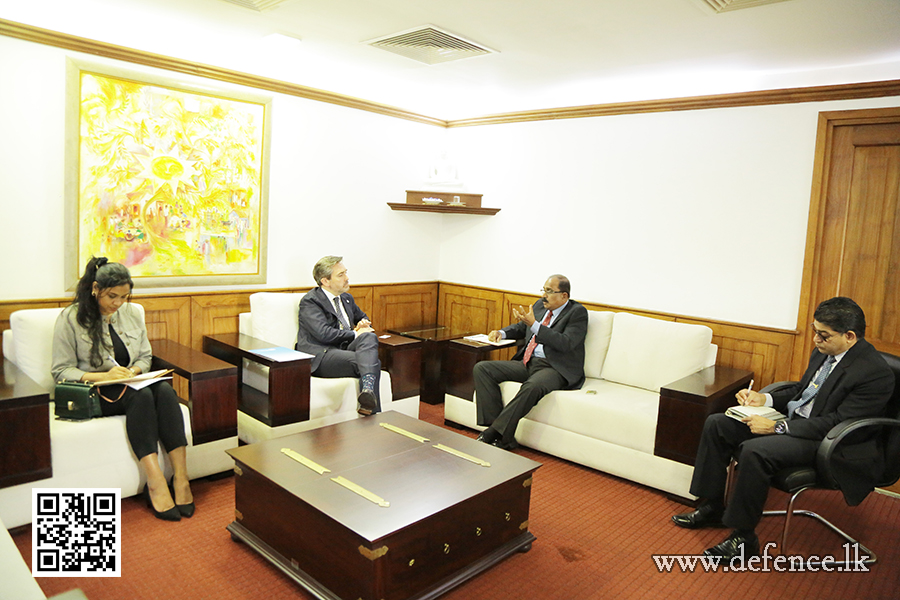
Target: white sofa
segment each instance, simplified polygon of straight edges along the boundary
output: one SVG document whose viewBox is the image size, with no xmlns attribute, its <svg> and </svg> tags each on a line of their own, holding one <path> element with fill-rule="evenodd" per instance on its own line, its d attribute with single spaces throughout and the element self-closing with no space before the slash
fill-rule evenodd
<svg viewBox="0 0 900 600">
<path fill-rule="evenodd" d="M 0 580 L 2 588 L 0 592 L 0 598 L 12 600 L 45 600 L 46 596 L 32 576 L 27 564 L 20 553 L 1 518 L 0 520 Z"/>
<path fill-rule="evenodd" d="M 7 527 L 14 527 L 31 522 L 31 491 L 32 487 L 51 488 L 121 488 L 122 498 L 138 494 L 145 482 L 145 477 L 127 439 L 124 416 L 99 418 L 83 422 L 69 422 L 55 419 L 52 402 L 47 406 L 50 423 L 51 459 L 53 474 L 50 478 L 0 489 L 0 517 Z M 53 390 L 54 383 L 50 372 L 53 330 L 62 308 L 18 310 L 10 315 L 10 329 L 3 332 L 3 355 L 44 389 Z M 188 446 L 186 452 L 189 477 L 193 479 L 231 470 L 234 462 L 225 451 L 238 445 L 237 435 L 198 445 L 192 443 L 189 408 L 182 404 Z M 160 462 L 167 474 L 172 472 L 166 453 L 160 450 Z"/>
<path fill-rule="evenodd" d="M 238 412 L 238 436 L 243 443 L 252 443 L 288 435 L 359 417 L 357 411 L 358 380 L 354 378 L 335 378 L 331 379 L 310 377 L 310 418 L 306 421 L 272 427 L 243 412 Z M 298 325 L 299 302 L 305 294 L 293 293 L 258 292 L 250 296 L 251 312 L 239 314 L 239 332 L 284 348 L 295 348 Z M 390 374 L 386 371 L 382 371 L 379 388 L 382 411 L 394 410 L 418 419 L 419 397 L 415 396 L 394 401 L 392 397 Z M 268 376 L 267 367 L 255 362 L 244 360 L 243 383 L 268 394 Z"/>
<path fill-rule="evenodd" d="M 543 398 L 519 423 L 515 438 L 520 444 L 685 498 L 693 498 L 689 491 L 693 467 L 654 455 L 660 388 L 714 364 L 718 348 L 711 343 L 712 331 L 708 327 L 661 320 L 624 313 L 589 311 L 589 323 L 585 346 L 585 385 L 579 390 L 555 391 Z M 477 394 L 473 401 L 448 394 L 445 398 L 445 420 L 479 430 L 476 411 Z M 506 381 L 501 386 L 503 400 L 506 404 L 515 396 L 520 384 Z"/>
</svg>

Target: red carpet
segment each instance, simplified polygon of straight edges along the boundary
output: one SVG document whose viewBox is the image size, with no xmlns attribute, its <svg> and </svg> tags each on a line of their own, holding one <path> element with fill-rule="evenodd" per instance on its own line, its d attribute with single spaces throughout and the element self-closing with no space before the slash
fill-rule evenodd
<svg viewBox="0 0 900 600">
<path fill-rule="evenodd" d="M 868 573 L 707 572 L 658 572 L 652 554 L 695 554 L 725 538 L 726 530 L 681 531 L 669 522 L 670 515 L 685 508 L 653 490 L 524 448 L 516 451 L 543 464 L 534 477 L 530 529 L 537 539 L 530 552 L 512 557 L 442 597 L 448 600 L 490 599 L 495 600 L 539 598 L 566 600 L 602 598 L 651 599 L 737 598 L 885 599 L 900 597 L 900 500 L 873 493 L 862 505 L 851 509 L 844 505 L 839 494 L 809 493 L 803 507 L 824 511 L 840 527 L 857 536 L 879 554 L 879 561 Z M 192 519 L 170 524 L 155 519 L 136 498 L 122 501 L 122 578 L 38 578 L 47 596 L 80 587 L 91 600 L 252 600 L 305 599 L 311 596 L 246 546 L 232 541 L 224 527 L 234 519 L 233 478 L 195 482 L 193 488 L 198 511 Z M 795 519 L 793 553 L 843 555 L 839 540 L 808 519 Z M 758 530 L 762 544 L 779 538 L 781 519 L 769 518 Z M 437 424 L 443 424 L 443 406 L 421 405 L 421 419 Z M 14 536 L 16 543 L 30 565 L 31 531 Z M 784 508 L 786 495 L 772 491 L 770 508 Z"/>
</svg>

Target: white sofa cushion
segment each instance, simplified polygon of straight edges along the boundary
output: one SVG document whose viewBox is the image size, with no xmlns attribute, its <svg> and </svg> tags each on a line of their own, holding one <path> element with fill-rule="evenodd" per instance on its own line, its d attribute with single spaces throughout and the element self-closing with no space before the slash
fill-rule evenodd
<svg viewBox="0 0 900 600">
<path fill-rule="evenodd" d="M 3 598 L 22 600 L 45 600 L 46 596 L 32 576 L 28 566 L 3 522 L 0 520 L 0 581 L 3 581 Z"/>
<path fill-rule="evenodd" d="M 585 342 L 585 358 L 584 369 L 586 378 L 600 378 L 602 370 L 607 354 L 612 333 L 614 313 L 609 311 L 589 311 L 588 316 L 589 322 Z"/>
<path fill-rule="evenodd" d="M 549 393 L 527 413 L 525 419 L 626 448 L 650 454 L 654 451 L 659 398 L 658 393 L 635 387 L 589 378 L 580 390 L 560 390 Z M 501 388 L 504 405 L 512 400 L 522 384 L 515 382 L 503 382 Z"/>
<path fill-rule="evenodd" d="M 258 292 L 249 296 L 252 317 L 251 324 L 251 336 L 270 343 L 276 346 L 291 348 L 295 347 L 299 325 L 298 318 L 299 304 L 304 294 L 291 293 Z"/>
<path fill-rule="evenodd" d="M 707 326 L 672 322 L 620 312 L 615 315 L 609 349 L 602 370 L 602 379 L 658 392 L 660 387 L 698 371 L 706 365 L 713 331 Z"/>
<path fill-rule="evenodd" d="M 53 333 L 57 318 L 63 309 L 59 308 L 45 308 L 41 309 L 30 309 L 13 312 L 10 316 L 10 328 L 12 332 L 15 351 L 16 363 L 21 370 L 43 388 L 48 390 L 53 389 L 54 383 L 51 373 Z"/>
</svg>

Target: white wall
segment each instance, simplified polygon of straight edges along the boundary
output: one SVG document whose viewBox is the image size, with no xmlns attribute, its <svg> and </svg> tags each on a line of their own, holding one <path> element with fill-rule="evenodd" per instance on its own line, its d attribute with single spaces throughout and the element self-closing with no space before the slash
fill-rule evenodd
<svg viewBox="0 0 900 600">
<path fill-rule="evenodd" d="M 311 286 L 311 266 L 322 254 L 344 254 L 354 284 L 438 279 L 534 293 L 549 273 L 563 272 L 572 279 L 575 299 L 783 328 L 796 327 L 818 111 L 900 105 L 900 98 L 636 115 L 461 128 L 448 130 L 278 94 L 274 95 L 270 173 L 268 287 Z M 56 298 L 63 295 L 65 57 L 77 54 L 0 36 L 0 299 Z M 404 190 L 419 188 L 428 166 L 446 145 L 469 191 L 484 194 L 484 205 L 503 209 L 495 217 L 392 212 L 385 203 L 405 201 Z"/>
<path fill-rule="evenodd" d="M 875 100 L 723 109 L 564 120 L 451 129 L 451 152 L 470 191 L 484 194 L 483 205 L 502 209 L 492 218 L 445 219 L 439 279 L 534 293 L 550 273 L 560 272 L 571 278 L 574 298 L 609 304 L 790 329 L 796 326 L 805 246 L 818 111 L 900 105 L 900 98 Z"/>
<path fill-rule="evenodd" d="M 431 155 L 422 149 L 443 147 L 447 131 L 440 128 L 274 93 L 270 163 L 268 287 L 312 286 L 311 268 L 317 259 L 326 254 L 343 254 L 354 283 L 432 280 L 437 276 L 440 242 L 440 220 L 411 220 L 389 209 L 387 202 L 405 202 L 405 190 L 415 188 L 426 174 Z M 110 64 L 139 72 L 159 72 L 0 36 L 0 220 L 3 224 L 0 240 L 0 299 L 54 298 L 64 295 L 64 188 L 65 74 L 66 56 Z M 208 81 L 204 84 L 226 89 L 242 89 Z M 170 74 L 178 80 L 204 81 Z M 411 249 L 399 256 L 401 246 Z"/>
</svg>

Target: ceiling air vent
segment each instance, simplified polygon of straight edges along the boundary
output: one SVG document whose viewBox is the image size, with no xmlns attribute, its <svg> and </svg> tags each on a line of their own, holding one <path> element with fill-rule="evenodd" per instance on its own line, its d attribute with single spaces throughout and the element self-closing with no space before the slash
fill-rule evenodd
<svg viewBox="0 0 900 600">
<path fill-rule="evenodd" d="M 496 53 L 496 51 L 431 25 L 428 25 L 363 42 L 369 45 L 413 59 L 430 65 L 445 62 L 482 55 Z"/>
<path fill-rule="evenodd" d="M 788 0 L 699 0 L 704 4 L 708 5 L 717 13 L 741 9 L 787 1 Z"/>
<path fill-rule="evenodd" d="M 260 12 L 293 0 L 223 0 L 223 1 L 238 5 L 246 8 Z"/>
</svg>

